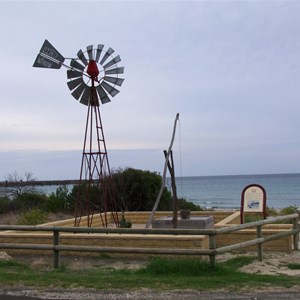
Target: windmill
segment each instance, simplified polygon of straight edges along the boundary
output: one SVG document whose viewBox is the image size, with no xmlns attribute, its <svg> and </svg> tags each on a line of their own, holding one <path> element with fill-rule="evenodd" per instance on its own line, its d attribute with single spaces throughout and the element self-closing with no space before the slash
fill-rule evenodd
<svg viewBox="0 0 300 300">
<path fill-rule="evenodd" d="M 83 215 L 87 216 L 86 226 L 92 226 L 94 213 L 99 213 L 101 221 L 103 227 L 107 227 L 108 222 L 107 213 L 110 212 L 116 225 L 119 225 L 116 204 L 111 177 L 110 169 L 100 112 L 100 102 L 103 104 L 110 102 L 112 97 L 116 96 L 120 92 L 115 86 L 121 86 L 124 80 L 118 76 L 124 73 L 124 68 L 117 65 L 121 60 L 119 55 L 115 56 L 112 47 L 105 50 L 104 45 L 100 44 L 95 47 L 92 45 L 86 47 L 86 51 L 79 50 L 76 58 L 64 58 L 54 47 L 49 41 L 45 41 L 32 67 L 59 69 L 63 66 L 67 68 L 67 84 L 73 97 L 82 104 L 87 106 L 87 110 L 83 148 L 79 183 L 75 208 L 75 226 L 79 226 Z M 66 59 L 70 60 L 69 65 L 65 64 Z"/>
</svg>

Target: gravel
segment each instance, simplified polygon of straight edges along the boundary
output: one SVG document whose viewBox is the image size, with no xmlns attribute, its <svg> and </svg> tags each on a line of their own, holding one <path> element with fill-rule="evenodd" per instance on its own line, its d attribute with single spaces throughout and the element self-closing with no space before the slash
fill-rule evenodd
<svg viewBox="0 0 300 300">
<path fill-rule="evenodd" d="M 187 299 L 191 300 L 196 299 L 241 299 L 250 300 L 259 299 L 263 300 L 280 299 L 299 299 L 300 294 L 300 290 L 294 290 L 278 291 L 274 290 L 253 292 L 216 291 L 214 292 L 204 292 L 192 290 L 184 290 L 162 291 L 147 289 L 143 289 L 132 291 L 120 289 L 106 290 L 91 290 L 69 289 L 56 289 L 42 290 L 18 288 L 11 289 L 11 288 L 4 289 L 2 288 L 0 292 L 0 299 L 3 300 L 50 300 L 56 299 L 59 300 L 79 300 L 86 299 L 84 300 L 113 299 L 134 299 L 138 300 L 149 299 L 163 299 L 167 300 L 182 299 Z"/>
</svg>

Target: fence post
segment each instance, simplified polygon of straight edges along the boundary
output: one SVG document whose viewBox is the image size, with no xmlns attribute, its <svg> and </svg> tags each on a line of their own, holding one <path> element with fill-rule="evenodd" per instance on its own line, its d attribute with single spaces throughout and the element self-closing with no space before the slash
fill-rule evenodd
<svg viewBox="0 0 300 300">
<path fill-rule="evenodd" d="M 216 246 L 216 234 L 209 234 L 209 249 L 213 250 L 213 253 L 209 255 L 210 261 L 210 263 L 211 267 L 215 268 L 216 262 L 216 256 L 215 252 Z"/>
<path fill-rule="evenodd" d="M 257 247 L 258 255 L 258 260 L 261 261 L 263 260 L 263 254 L 262 243 L 258 243 Z M 259 225 L 257 227 L 257 238 L 261 238 L 262 236 L 262 227 L 263 226 Z"/>
<path fill-rule="evenodd" d="M 59 261 L 60 257 L 59 250 L 55 249 L 53 250 L 54 258 L 54 267 L 56 270 L 59 266 Z M 59 231 L 56 231 L 54 228 L 53 233 L 53 242 L 54 248 L 59 245 Z"/>
<path fill-rule="evenodd" d="M 298 217 L 294 219 L 293 220 L 293 229 L 294 229 L 298 230 L 298 232 L 293 235 L 294 250 L 299 250 L 299 215 L 300 213 L 298 210 Z"/>
</svg>

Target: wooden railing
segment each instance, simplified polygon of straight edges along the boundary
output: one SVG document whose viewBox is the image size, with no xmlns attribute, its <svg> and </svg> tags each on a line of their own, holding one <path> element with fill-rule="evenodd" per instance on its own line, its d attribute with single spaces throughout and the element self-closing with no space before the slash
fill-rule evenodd
<svg viewBox="0 0 300 300">
<path fill-rule="evenodd" d="M 0 243 L 0 249 L 46 250 L 53 251 L 54 257 L 54 268 L 59 268 L 60 251 L 96 252 L 103 253 L 120 253 L 143 254 L 157 254 L 180 255 L 208 255 L 210 259 L 210 264 L 214 267 L 216 263 L 216 256 L 220 254 L 247 247 L 257 244 L 258 258 L 262 262 L 263 255 L 263 251 L 262 247 L 263 243 L 292 235 L 293 237 L 294 250 L 299 250 L 299 234 L 300 230 L 299 221 L 299 213 L 282 216 L 249 223 L 224 227 L 217 229 L 161 229 L 107 228 L 75 227 L 39 226 L 9 225 L 0 225 L 0 231 L 8 231 L 52 232 L 53 236 L 53 244 Z M 131 234 L 135 235 L 139 234 L 148 235 L 146 234 L 157 235 L 205 235 L 209 237 L 209 249 L 186 249 L 178 248 L 174 249 L 166 248 L 145 248 L 123 247 L 101 247 L 69 245 L 64 245 L 60 244 L 60 233 L 78 233 L 91 234 L 95 233 L 110 234 Z M 216 240 L 217 235 L 234 232 L 255 227 L 256 227 L 256 239 L 221 247 L 217 247 Z M 282 232 L 269 235 L 264 237 L 262 227 L 265 225 L 289 220 L 293 222 L 292 228 Z"/>
</svg>

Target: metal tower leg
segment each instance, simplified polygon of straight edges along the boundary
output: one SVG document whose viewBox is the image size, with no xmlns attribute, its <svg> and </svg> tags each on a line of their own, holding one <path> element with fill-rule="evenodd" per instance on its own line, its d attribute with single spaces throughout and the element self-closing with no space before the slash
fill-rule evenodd
<svg viewBox="0 0 300 300">
<path fill-rule="evenodd" d="M 117 227 L 119 223 L 117 211 L 113 184 L 111 176 L 108 158 L 101 119 L 99 105 L 93 105 L 93 100 L 88 106 L 84 143 L 81 166 L 80 177 L 80 182 L 78 188 L 77 197 L 75 207 L 75 226 L 80 226 L 83 216 L 86 216 L 87 220 L 85 225 L 89 227 L 92 226 L 94 214 L 98 212 L 103 227 L 107 227 L 108 223 L 107 213 L 110 212 Z"/>
</svg>

